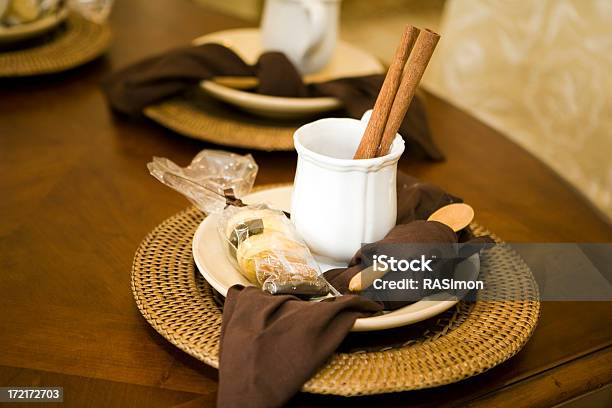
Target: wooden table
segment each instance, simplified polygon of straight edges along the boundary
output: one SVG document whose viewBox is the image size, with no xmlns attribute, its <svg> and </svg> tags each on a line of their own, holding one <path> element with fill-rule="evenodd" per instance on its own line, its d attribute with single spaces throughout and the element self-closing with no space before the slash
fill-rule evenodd
<svg viewBox="0 0 612 408">
<path fill-rule="evenodd" d="M 108 110 L 97 85 L 103 74 L 140 58 L 182 44 L 203 33 L 245 25 L 241 21 L 202 9 L 186 1 L 135 0 L 118 2 L 111 18 L 116 40 L 105 58 L 69 72 L 48 77 L 0 81 L 0 214 L 0 386 L 33 385 L 64 386 L 67 406 L 130 406 L 213 405 L 217 386 L 217 371 L 183 353 L 157 334 L 140 316 L 130 291 L 130 264 L 138 243 L 156 224 L 187 206 L 187 201 L 149 176 L 144 165 L 156 154 L 185 164 L 202 148 L 215 146 L 184 138 L 147 121 L 114 117 Z M 449 157 L 445 163 L 430 163 L 408 155 L 401 161 L 401 168 L 467 199 L 478 211 L 478 220 L 510 242 L 612 242 L 612 228 L 601 220 L 584 200 L 548 168 L 500 134 L 442 100 L 427 95 L 427 108 L 435 137 Z M 609 303 L 552 302 L 543 304 L 541 320 L 531 340 L 517 356 L 480 376 L 437 389 L 364 398 L 347 399 L 312 395 L 298 395 L 294 402 L 299 405 L 362 404 L 393 406 L 437 406 L 459 404 L 521 406 L 552 405 L 598 389 L 612 380 L 612 309 Z M 257 183 L 291 182 L 296 158 L 294 153 L 253 153 L 261 168 Z"/>
</svg>

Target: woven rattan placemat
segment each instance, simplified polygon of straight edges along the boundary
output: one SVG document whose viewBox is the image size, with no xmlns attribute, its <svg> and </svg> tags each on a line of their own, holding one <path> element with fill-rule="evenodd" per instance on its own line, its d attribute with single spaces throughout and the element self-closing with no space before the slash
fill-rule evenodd
<svg viewBox="0 0 612 408">
<path fill-rule="evenodd" d="M 524 346 L 535 328 L 539 317 L 540 305 L 537 300 L 525 301 L 478 301 L 474 303 L 461 302 L 454 308 L 423 323 L 394 330 L 399 333 L 408 330 L 401 343 L 391 346 L 384 345 L 376 351 L 355 350 L 355 344 L 342 348 L 302 389 L 306 392 L 350 396 L 405 391 L 437 386 L 458 381 L 485 371 L 510 358 Z M 132 268 L 132 288 L 139 309 L 148 322 L 170 342 L 194 357 L 217 368 L 222 311 L 215 301 L 213 290 L 195 268 L 191 248 L 193 234 L 204 217 L 197 208 L 190 208 L 171 217 L 158 226 L 145 238 L 136 252 Z M 486 287 L 498 287 L 529 299 L 537 299 L 538 289 L 530 270 L 519 255 L 507 245 L 499 245 L 481 256 L 481 273 L 486 272 Z M 482 227 L 474 223 L 472 227 L 477 234 L 490 234 Z M 377 336 L 376 332 L 358 334 L 363 337 Z M 492 298 L 497 295 L 486 288 Z"/>
<path fill-rule="evenodd" d="M 146 108 L 144 112 L 145 116 L 162 125 L 182 135 L 221 145 L 270 151 L 280 150 L 282 151 L 293 150 L 293 133 L 300 126 L 308 121 L 276 121 L 250 115 L 204 95 L 202 91 L 194 90 L 187 95 L 174 98 Z"/>
<path fill-rule="evenodd" d="M 27 76 L 60 72 L 86 63 L 101 55 L 109 46 L 111 38 L 111 30 L 107 24 L 97 24 L 86 19 L 73 12 L 61 26 L 40 38 L 33 39 L 8 49 L 0 49 L 0 77 L 6 77 Z"/>
</svg>

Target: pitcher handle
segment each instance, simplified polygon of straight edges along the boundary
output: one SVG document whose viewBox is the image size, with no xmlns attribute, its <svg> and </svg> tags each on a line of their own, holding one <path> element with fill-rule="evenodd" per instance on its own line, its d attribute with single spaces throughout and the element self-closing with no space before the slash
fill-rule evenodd
<svg viewBox="0 0 612 408">
<path fill-rule="evenodd" d="M 306 0 L 302 0 L 301 3 L 309 18 L 311 28 L 312 36 L 303 53 L 302 58 L 306 57 L 311 52 L 317 48 L 323 40 L 325 36 L 328 24 L 328 18 L 325 5 L 320 1 Z"/>
</svg>

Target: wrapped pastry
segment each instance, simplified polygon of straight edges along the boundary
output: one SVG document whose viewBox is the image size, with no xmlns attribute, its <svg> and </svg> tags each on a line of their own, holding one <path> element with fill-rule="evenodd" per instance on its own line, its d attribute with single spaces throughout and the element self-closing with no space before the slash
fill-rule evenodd
<svg viewBox="0 0 612 408">
<path fill-rule="evenodd" d="M 329 290 L 327 282 L 321 277 L 319 268 L 306 245 L 297 234 L 293 225 L 282 211 L 271 209 L 264 205 L 226 208 L 222 214 L 219 229 L 222 236 L 228 243 L 229 256 L 235 261 L 240 271 L 248 280 L 274 295 L 284 293 L 305 296 L 326 295 Z"/>
<path fill-rule="evenodd" d="M 242 274 L 250 281 L 272 294 L 291 294 L 304 297 L 322 296 L 330 291 L 335 295 L 340 295 L 321 275 L 317 264 L 306 245 L 298 235 L 292 223 L 282 211 L 271 209 L 265 205 L 245 206 L 240 198 L 249 193 L 253 185 L 258 168 L 251 155 L 241 156 L 233 153 L 214 150 L 202 150 L 192 161 L 189 166 L 182 168 L 166 158 L 155 158 L 147 166 L 151 174 L 161 182 L 184 195 L 206 214 L 220 214 L 219 232 L 222 238 L 227 244 L 228 254 Z"/>
</svg>

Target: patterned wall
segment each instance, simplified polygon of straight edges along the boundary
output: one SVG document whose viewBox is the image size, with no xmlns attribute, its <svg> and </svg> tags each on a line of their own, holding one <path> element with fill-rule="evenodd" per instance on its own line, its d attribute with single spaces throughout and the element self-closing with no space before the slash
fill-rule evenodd
<svg viewBox="0 0 612 408">
<path fill-rule="evenodd" d="M 443 35 L 424 80 L 426 87 L 500 130 L 546 163 L 576 187 L 612 220 L 612 0 L 448 0 L 440 28 Z"/>
</svg>

